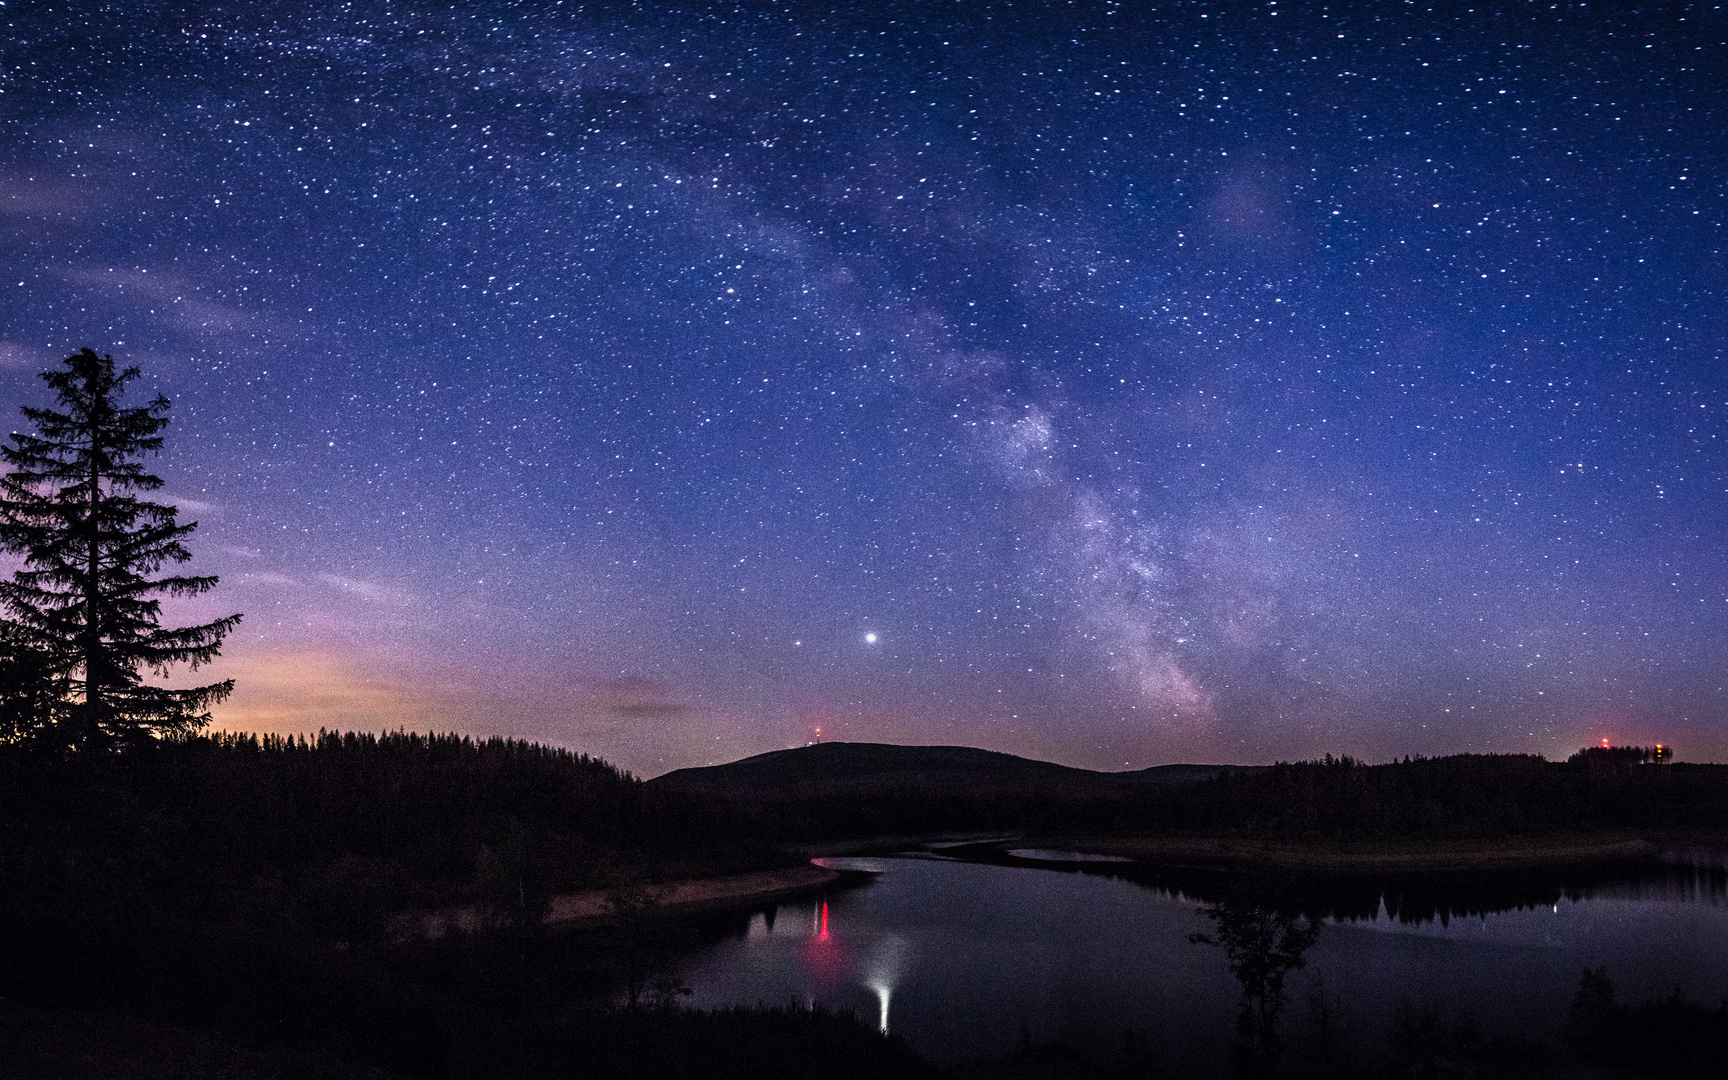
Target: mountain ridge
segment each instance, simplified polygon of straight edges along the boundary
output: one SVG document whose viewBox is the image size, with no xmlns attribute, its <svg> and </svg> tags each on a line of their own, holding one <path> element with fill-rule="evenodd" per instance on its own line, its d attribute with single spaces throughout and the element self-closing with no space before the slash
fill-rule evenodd
<svg viewBox="0 0 1728 1080">
<path fill-rule="evenodd" d="M 1266 766 L 1248 766 L 1178 763 L 1120 772 L 1102 772 L 967 746 L 832 742 L 766 752 L 726 763 L 673 770 L 647 782 L 671 790 L 711 793 L 794 789 L 810 785 L 852 785 L 915 780 L 954 782 L 963 778 L 991 783 L 1031 783 L 1076 786 L 1201 782 L 1227 771 L 1258 771 Z"/>
</svg>

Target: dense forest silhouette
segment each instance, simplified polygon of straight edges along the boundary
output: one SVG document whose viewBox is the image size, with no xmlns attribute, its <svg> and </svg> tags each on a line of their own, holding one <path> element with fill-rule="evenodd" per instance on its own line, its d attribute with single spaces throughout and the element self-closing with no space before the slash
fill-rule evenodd
<svg viewBox="0 0 1728 1080">
<path fill-rule="evenodd" d="M 783 757 L 775 770 L 721 768 L 684 770 L 649 782 L 649 787 L 703 795 L 755 821 L 760 830 L 784 840 L 927 834 L 942 831 L 1014 829 L 1103 834 L 1237 835 L 1292 839 L 1505 837 L 1559 830 L 1718 830 L 1728 827 L 1728 765 L 1640 764 L 1641 749 L 1606 756 L 1587 750 L 1562 763 L 1531 755 L 1460 755 L 1368 765 L 1347 756 L 1249 769 L 1221 769 L 1209 779 L 1185 783 L 1147 783 L 1136 774 L 1110 774 L 1049 766 L 1039 771 L 1008 764 L 994 770 L 949 768 L 911 756 L 882 767 L 859 769 L 847 760 L 846 748 L 857 747 L 857 756 L 880 757 L 869 744 L 830 744 L 791 753 L 829 759 L 818 767 Z"/>
<path fill-rule="evenodd" d="M 806 1075 L 816 1061 L 839 1062 L 837 1075 L 921 1075 L 928 1067 L 900 1045 L 845 1018 L 786 1008 L 697 1015 L 648 998 L 619 1004 L 631 950 L 615 921 L 555 934 L 540 919 L 552 893 L 594 887 L 629 896 L 662 881 L 787 864 L 789 858 L 724 812 L 676 793 L 660 792 L 597 759 L 523 742 L 443 736 L 324 733 L 312 739 L 231 735 L 185 737 L 114 754 L 51 752 L 24 743 L 0 747 L 0 969 L 0 999 L 30 1007 L 108 1011 L 328 1051 L 353 1060 L 429 1077 L 564 1076 L 578 1056 L 587 1076 Z M 470 904 L 491 915 L 474 932 L 454 932 L 437 941 L 399 940 L 389 932 L 395 912 L 454 903 Z M 692 931 L 656 914 L 649 905 L 650 930 L 669 948 Z M 738 1062 L 733 1072 L 701 1062 Z"/>
<path fill-rule="evenodd" d="M 238 735 L 184 736 L 113 753 L 69 752 L 18 742 L 0 751 L 0 995 L 28 1007 L 108 1011 L 327 1051 L 342 1058 L 425 1077 L 555 1076 L 576 1066 L 595 1076 L 929 1075 L 933 1069 L 899 1043 L 846 1018 L 787 1008 L 709 1014 L 680 1008 L 665 962 L 704 931 L 655 907 L 655 883 L 798 863 L 800 841 L 924 835 L 978 828 L 1116 835 L 1255 836 L 1299 843 L 1342 837 L 1519 837 L 1556 829 L 1711 829 L 1724 821 L 1724 769 L 1586 757 L 1560 764 L 1531 757 L 1470 755 L 1369 766 L 1341 757 L 1175 783 L 1141 783 L 1075 770 L 1014 768 L 1000 783 L 877 771 L 828 785 L 818 776 L 778 791 L 760 775 L 732 792 L 640 780 L 592 757 L 517 741 L 444 735 L 323 733 L 314 738 Z M 1239 953 L 1253 940 L 1241 927 L 1290 927 L 1384 911 L 1408 919 L 1550 901 L 1557 890 L 1590 888 L 1592 868 L 1540 874 L 1282 876 L 1143 864 L 1090 866 L 1208 902 Z M 1596 1029 L 1661 1030 L 1677 1046 L 1722 1047 L 1722 1012 L 1678 999 L 1629 1006 L 1594 995 Z M 1246 985 L 1240 1060 L 1265 1074 L 1280 1057 L 1281 989 Z M 1139 1058 L 1094 1065 L 1032 1047 L 967 1075 L 1012 1075 L 1035 1064 L 1047 1075 L 1140 1075 Z M 429 942 L 391 933 L 401 912 L 465 904 L 485 915 L 475 927 Z M 1403 1046 L 1420 1061 L 1478 1045 L 1417 1011 L 1403 1015 Z M 592 925 L 561 931 L 543 921 L 552 894 L 605 889 L 611 915 Z M 1580 1043 L 1569 1053 L 1609 1063 L 1620 1043 Z M 1283 963 L 1294 967 L 1302 943 L 1289 939 Z M 1258 971 L 1246 951 L 1231 963 Z"/>
</svg>

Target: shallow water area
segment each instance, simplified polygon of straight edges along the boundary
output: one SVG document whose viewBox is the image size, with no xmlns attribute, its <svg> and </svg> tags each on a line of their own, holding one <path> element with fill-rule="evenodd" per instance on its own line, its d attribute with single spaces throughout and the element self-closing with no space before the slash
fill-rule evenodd
<svg viewBox="0 0 1728 1080">
<path fill-rule="evenodd" d="M 1222 949 L 1190 943 L 1190 935 L 1215 929 L 1201 909 L 1214 896 L 1167 882 L 1136 884 L 1122 865 L 1075 862 L 1072 870 L 1032 867 L 921 857 L 824 859 L 834 869 L 872 874 L 863 886 L 755 912 L 729 937 L 688 958 L 680 972 L 696 1006 L 792 1002 L 846 1009 L 903 1037 L 916 1049 L 942 1064 L 1009 1053 L 1024 1039 L 1064 1042 L 1108 1062 L 1131 1030 L 1143 1034 L 1160 1064 L 1178 1075 L 1216 1075 L 1224 1071 L 1240 992 Z M 1690 857 L 1579 884 L 1560 877 L 1484 887 L 1485 902 L 1466 895 L 1482 875 L 1454 882 L 1389 885 L 1375 914 L 1323 918 L 1319 938 L 1292 975 L 1282 1032 L 1296 1053 L 1325 1017 L 1327 1036 L 1363 1058 L 1380 1053 L 1392 1012 L 1403 1001 L 1474 1019 L 1485 1033 L 1555 1041 L 1584 969 L 1606 966 L 1624 1002 L 1666 995 L 1677 986 L 1692 1000 L 1713 1004 L 1728 997 L 1728 913 L 1722 868 Z M 1361 910 L 1363 884 L 1356 882 L 1339 910 Z"/>
<path fill-rule="evenodd" d="M 1025 860 L 1046 862 L 1133 863 L 1133 859 L 1122 856 L 1108 855 L 1043 848 L 1016 848 L 1006 851 L 1009 856 Z"/>
</svg>

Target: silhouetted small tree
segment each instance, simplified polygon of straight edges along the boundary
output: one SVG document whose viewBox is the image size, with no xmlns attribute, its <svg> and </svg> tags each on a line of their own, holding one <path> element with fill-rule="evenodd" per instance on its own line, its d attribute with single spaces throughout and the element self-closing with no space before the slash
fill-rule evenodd
<svg viewBox="0 0 1728 1080">
<path fill-rule="evenodd" d="M 159 626 L 160 595 L 191 596 L 215 586 L 215 576 L 153 575 L 165 565 L 191 558 L 182 541 L 197 525 L 177 521 L 177 508 L 138 497 L 164 483 L 143 469 L 139 458 L 161 451 L 169 401 L 160 395 L 144 406 L 126 407 L 120 402 L 127 384 L 141 374 L 136 366 L 117 371 L 112 359 L 85 348 L 40 377 L 56 392 L 59 409 L 22 408 L 36 431 L 12 434 L 0 453 L 12 470 L 0 480 L 0 546 L 24 556 L 26 566 L 0 585 L 0 604 L 10 617 L 14 664 L 24 664 L 34 681 L 26 695 L 42 696 L 21 731 L 69 747 L 105 748 L 198 729 L 210 720 L 207 708 L 231 692 L 232 680 L 195 688 L 171 689 L 145 684 L 141 671 L 161 673 L 182 662 L 195 669 L 217 656 L 223 636 L 239 622 L 239 614 L 197 626 L 168 629 Z"/>
<path fill-rule="evenodd" d="M 634 1010 L 644 1006 L 669 1006 L 691 991 L 676 977 L 673 968 L 675 933 L 664 906 L 664 892 L 628 880 L 609 890 L 606 901 L 609 928 L 627 1009 Z"/>
<path fill-rule="evenodd" d="M 1317 939 L 1321 926 L 1311 920 L 1279 911 L 1244 893 L 1236 893 L 1200 910 L 1216 926 L 1215 934 L 1190 934 L 1191 943 L 1223 946 L 1231 970 L 1241 986 L 1237 1038 L 1231 1046 L 1239 1072 L 1250 1077 L 1271 1076 L 1283 1051 L 1277 1027 L 1287 1001 L 1285 983 L 1289 972 L 1305 965 L 1304 955 Z"/>
<path fill-rule="evenodd" d="M 1605 967 L 1584 971 L 1569 1013 L 1565 1034 L 1574 1051 L 1587 1062 L 1618 1068 L 1640 1076 L 1685 1078 L 1718 1074 L 1728 1051 L 1728 1001 L 1713 1008 L 1688 1000 L 1677 986 L 1670 995 L 1636 1005 L 1620 1004 Z"/>
</svg>

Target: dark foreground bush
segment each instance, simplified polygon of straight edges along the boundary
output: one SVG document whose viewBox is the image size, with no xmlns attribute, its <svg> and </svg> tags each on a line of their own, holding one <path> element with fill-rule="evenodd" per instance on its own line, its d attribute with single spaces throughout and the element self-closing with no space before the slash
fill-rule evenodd
<svg viewBox="0 0 1728 1080">
<path fill-rule="evenodd" d="M 848 1015 L 793 1007 L 757 1007 L 704 1011 L 671 1009 L 579 1014 L 565 1026 L 565 1074 L 619 1079 L 653 1076 L 657 1080 L 754 1080 L 760 1078 L 859 1080 L 936 1077 L 936 1070 L 895 1037 L 883 1036 Z"/>
<path fill-rule="evenodd" d="M 1571 1011 L 1566 1034 L 1577 1052 L 1591 1062 L 1620 1069 L 1637 1076 L 1686 1078 L 1718 1075 L 1728 1057 L 1728 1002 L 1713 1008 L 1687 1000 L 1678 988 L 1669 996 L 1633 1006 L 1619 1004 L 1605 967 L 1584 972 Z"/>
</svg>

